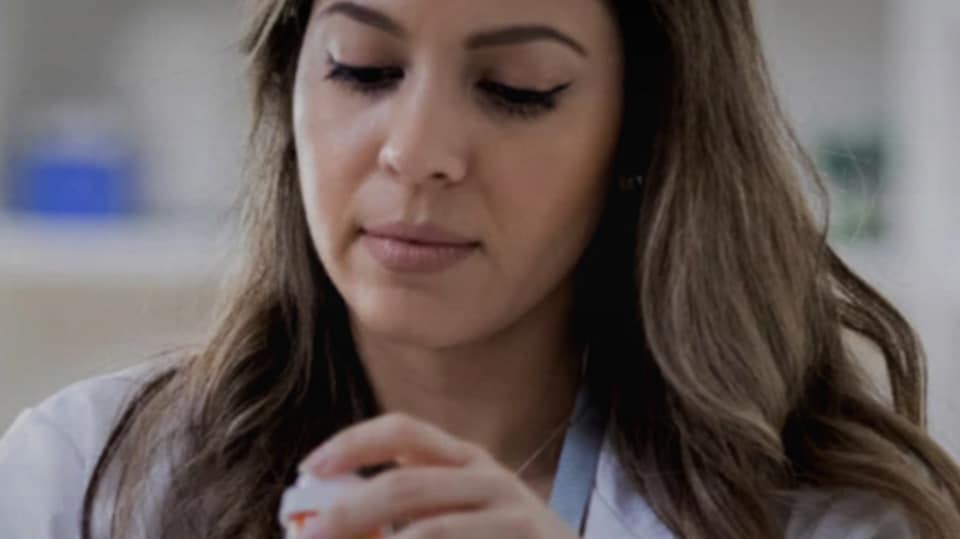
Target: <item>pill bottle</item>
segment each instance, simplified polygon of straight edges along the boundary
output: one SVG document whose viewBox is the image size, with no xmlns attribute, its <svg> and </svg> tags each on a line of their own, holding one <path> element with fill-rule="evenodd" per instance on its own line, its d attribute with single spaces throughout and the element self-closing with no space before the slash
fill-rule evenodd
<svg viewBox="0 0 960 539">
<path fill-rule="evenodd" d="M 324 510 L 328 508 L 352 485 L 365 480 L 360 476 L 352 474 L 323 479 L 317 478 L 309 474 L 301 474 L 294 485 L 287 489 L 282 499 L 279 518 L 286 532 L 286 539 L 302 539 L 302 532 L 308 519 L 321 514 Z M 387 537 L 390 530 L 388 526 L 383 529 L 371 531 L 367 534 L 359 536 L 355 539 L 381 539 Z"/>
</svg>

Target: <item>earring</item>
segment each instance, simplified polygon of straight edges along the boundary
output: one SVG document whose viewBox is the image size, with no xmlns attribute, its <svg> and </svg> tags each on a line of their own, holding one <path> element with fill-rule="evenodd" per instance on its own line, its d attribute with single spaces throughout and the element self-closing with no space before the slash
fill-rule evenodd
<svg viewBox="0 0 960 539">
<path fill-rule="evenodd" d="M 643 181 L 643 175 L 636 175 L 634 176 L 621 176 L 618 182 L 619 188 L 623 191 L 634 191 L 639 190 L 642 185 Z"/>
</svg>

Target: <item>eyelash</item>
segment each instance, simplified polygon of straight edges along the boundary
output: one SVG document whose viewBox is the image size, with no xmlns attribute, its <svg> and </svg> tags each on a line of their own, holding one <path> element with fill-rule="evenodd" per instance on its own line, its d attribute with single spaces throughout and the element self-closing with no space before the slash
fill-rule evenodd
<svg viewBox="0 0 960 539">
<path fill-rule="evenodd" d="M 557 105 L 557 97 L 570 86 L 569 82 L 547 91 L 540 91 L 517 88 L 490 81 L 480 81 L 477 86 L 480 90 L 486 93 L 492 104 L 508 115 L 524 118 L 531 118 L 555 109 Z M 399 68 L 356 66 L 340 63 L 328 58 L 331 69 L 325 79 L 346 85 L 350 90 L 365 95 L 372 96 L 392 88 L 403 78 L 403 70 Z"/>
</svg>

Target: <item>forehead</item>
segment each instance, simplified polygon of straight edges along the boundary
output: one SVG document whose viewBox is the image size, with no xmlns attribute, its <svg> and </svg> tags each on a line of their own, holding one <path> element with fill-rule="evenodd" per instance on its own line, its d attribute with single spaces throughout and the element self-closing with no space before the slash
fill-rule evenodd
<svg viewBox="0 0 960 539">
<path fill-rule="evenodd" d="M 313 15 L 322 12 L 335 4 L 350 4 L 375 10 L 386 15 L 401 26 L 413 38 L 427 34 L 437 37 L 462 38 L 470 34 L 484 29 L 513 25 L 533 24 L 554 26 L 595 47 L 616 46 L 618 42 L 616 34 L 617 26 L 605 0 L 317 0 L 313 7 Z"/>
</svg>

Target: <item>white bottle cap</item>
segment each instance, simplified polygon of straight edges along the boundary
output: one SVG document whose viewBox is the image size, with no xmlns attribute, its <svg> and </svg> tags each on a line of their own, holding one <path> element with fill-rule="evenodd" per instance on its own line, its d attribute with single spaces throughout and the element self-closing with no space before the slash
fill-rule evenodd
<svg viewBox="0 0 960 539">
<path fill-rule="evenodd" d="M 279 516 L 281 521 L 286 527 L 294 516 L 305 513 L 321 511 L 330 507 L 342 494 L 346 488 L 363 481 L 360 477 L 351 474 L 325 479 L 320 479 L 308 474 L 301 474 L 294 485 L 286 490 L 281 501 Z"/>
</svg>

